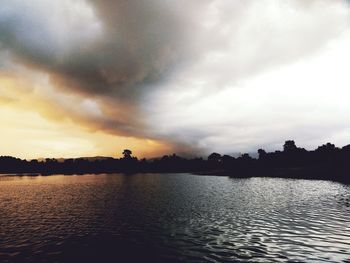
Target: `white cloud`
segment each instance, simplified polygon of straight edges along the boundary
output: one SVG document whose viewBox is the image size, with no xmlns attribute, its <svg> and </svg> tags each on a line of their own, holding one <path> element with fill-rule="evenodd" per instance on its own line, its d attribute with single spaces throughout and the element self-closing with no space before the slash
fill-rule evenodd
<svg viewBox="0 0 350 263">
<path fill-rule="evenodd" d="M 350 137 L 345 136 L 350 129 L 350 107 L 348 103 L 350 81 L 347 70 L 350 66 L 350 50 L 349 9 L 344 1 L 313 1 L 306 5 L 304 1 L 249 1 L 239 6 L 222 1 L 213 1 L 211 8 L 206 14 L 204 28 L 201 35 L 198 39 L 200 48 L 196 59 L 180 70 L 169 79 L 158 92 L 150 97 L 145 106 L 150 116 L 149 125 L 155 127 L 156 134 L 212 151 L 226 152 L 253 151 L 262 146 L 272 150 L 281 146 L 285 139 L 294 139 L 301 145 L 312 148 L 329 140 L 341 145 L 350 143 Z M 238 8 L 234 14 L 238 15 L 228 15 L 234 8 Z M 147 106 L 151 101 L 152 107 Z"/>
</svg>

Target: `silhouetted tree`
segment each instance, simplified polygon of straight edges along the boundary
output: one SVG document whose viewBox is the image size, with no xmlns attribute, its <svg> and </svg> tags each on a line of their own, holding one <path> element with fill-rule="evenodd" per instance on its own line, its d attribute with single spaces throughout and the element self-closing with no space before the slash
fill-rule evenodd
<svg viewBox="0 0 350 263">
<path fill-rule="evenodd" d="M 263 160 L 262 159 L 266 158 L 267 154 L 265 150 L 261 149 L 259 149 L 258 152 L 259 156 L 259 160 Z"/>
<path fill-rule="evenodd" d="M 315 150 L 320 152 L 327 153 L 334 152 L 336 149 L 335 145 L 330 143 L 326 143 L 328 144 L 325 144 L 321 146 L 320 146 Z"/>
<path fill-rule="evenodd" d="M 130 159 L 132 154 L 132 151 L 128 149 L 125 149 L 122 154 L 123 154 L 124 157 L 122 158 L 126 159 Z"/>
<path fill-rule="evenodd" d="M 284 152 L 291 152 L 297 149 L 296 145 L 295 144 L 294 140 L 287 140 L 283 146 Z"/>
<path fill-rule="evenodd" d="M 215 153 L 210 154 L 208 157 L 208 161 L 215 162 L 219 162 L 221 159 L 221 155 L 217 153 L 213 152 Z"/>
</svg>

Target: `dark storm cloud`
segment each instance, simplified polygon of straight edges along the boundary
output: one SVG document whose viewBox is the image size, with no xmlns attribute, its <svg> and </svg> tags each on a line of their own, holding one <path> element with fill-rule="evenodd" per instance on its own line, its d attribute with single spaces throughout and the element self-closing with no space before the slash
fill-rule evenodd
<svg viewBox="0 0 350 263">
<path fill-rule="evenodd" d="M 137 0 L 125 1 L 100 0 L 102 1 L 91 1 L 97 18 L 101 23 L 101 39 L 97 39 L 91 43 L 79 42 L 79 38 L 75 37 L 79 43 L 71 43 L 69 38 L 82 33 L 68 30 L 64 33 L 68 43 L 62 43 L 63 47 L 58 46 L 55 38 L 51 39 L 52 31 L 56 28 L 40 24 L 50 22 L 41 20 L 27 14 L 36 14 L 29 5 L 18 5 L 9 10 L 3 7 L 0 16 L 0 38 L 3 45 L 10 49 L 26 63 L 40 67 L 53 75 L 55 81 L 59 82 L 71 92 L 76 91 L 96 95 L 106 94 L 129 99 L 137 98 L 142 91 L 142 84 L 157 81 L 162 75 L 178 59 L 184 37 L 184 32 L 180 17 L 174 12 L 175 6 L 166 1 L 143 1 Z M 26 8 L 18 11 L 19 7 Z M 63 16 L 61 23 L 65 23 Z"/>
<path fill-rule="evenodd" d="M 178 59 L 182 41 L 184 37 L 180 21 L 171 9 L 171 5 L 157 1 L 105 1 L 93 1 L 97 15 L 103 22 L 105 39 L 91 50 L 77 52 L 67 61 L 54 66 L 54 70 L 59 73 L 58 80 L 63 76 L 63 81 L 73 81 L 73 85 L 85 92 L 99 95 L 104 93 L 128 100 L 137 100 L 145 90 L 145 84 L 154 82 L 160 79 L 163 73 L 168 70 Z"/>
<path fill-rule="evenodd" d="M 184 54 L 183 50 L 186 37 L 186 31 L 183 16 L 179 14 L 177 4 L 169 1 L 113 0 L 85 1 L 62 1 L 61 5 L 42 0 L 33 1 L 29 4 L 14 0 L 15 1 L 1 1 L 0 14 L 0 41 L 4 49 L 9 50 L 13 53 L 17 60 L 31 68 L 36 68 L 49 74 L 51 82 L 59 89 L 71 94 L 92 98 L 98 101 L 104 114 L 97 122 L 101 129 L 133 135 L 142 133 L 137 116 L 138 101 L 143 94 L 148 92 L 153 83 L 160 81 L 164 73 L 169 71 Z M 74 8 L 87 13 L 83 15 L 74 12 Z M 82 21 L 70 22 L 75 19 Z M 96 123 L 96 118 L 91 120 Z M 71 24 L 76 27 L 71 28 Z M 73 11 L 68 9 L 72 7 Z"/>
</svg>

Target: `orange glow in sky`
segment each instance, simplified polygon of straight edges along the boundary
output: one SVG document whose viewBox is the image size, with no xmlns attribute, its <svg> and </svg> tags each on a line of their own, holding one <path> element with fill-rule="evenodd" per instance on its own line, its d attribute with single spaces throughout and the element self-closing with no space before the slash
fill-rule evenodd
<svg viewBox="0 0 350 263">
<path fill-rule="evenodd" d="M 30 82 L 23 80 L 14 76 L 4 75 L 0 75 L 0 124 L 1 134 L 0 155 L 7 155 L 30 159 L 35 158 L 51 158 L 55 157 L 60 158 L 80 157 L 103 156 L 110 156 L 119 157 L 125 148 L 131 149 L 136 157 L 145 157 L 156 156 L 167 151 L 171 151 L 171 147 L 164 143 L 149 139 L 138 138 L 125 136 L 119 136 L 96 129 L 91 129 L 87 126 L 77 122 L 64 115 L 61 109 L 56 105 L 52 104 L 36 92 L 43 88 L 39 86 L 30 86 Z"/>
</svg>

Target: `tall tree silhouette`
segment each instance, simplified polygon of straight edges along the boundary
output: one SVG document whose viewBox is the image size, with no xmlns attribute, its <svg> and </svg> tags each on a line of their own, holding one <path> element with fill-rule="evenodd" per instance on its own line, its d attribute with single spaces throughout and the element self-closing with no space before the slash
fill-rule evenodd
<svg viewBox="0 0 350 263">
<path fill-rule="evenodd" d="M 283 146 L 285 152 L 291 152 L 296 150 L 297 148 L 295 144 L 294 140 L 287 140 Z"/>
<path fill-rule="evenodd" d="M 124 159 L 131 159 L 132 151 L 128 149 L 124 149 L 124 151 L 122 153 L 124 157 Z"/>
</svg>

